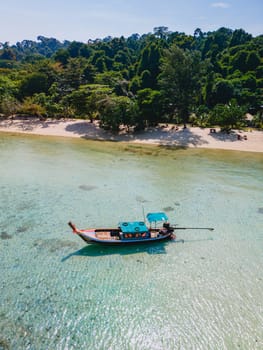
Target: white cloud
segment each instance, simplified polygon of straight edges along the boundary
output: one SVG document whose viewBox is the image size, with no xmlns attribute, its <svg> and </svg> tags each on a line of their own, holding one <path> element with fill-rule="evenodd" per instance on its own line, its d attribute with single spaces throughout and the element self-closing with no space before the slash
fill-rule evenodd
<svg viewBox="0 0 263 350">
<path fill-rule="evenodd" d="M 211 5 L 212 7 L 221 8 L 229 8 L 230 6 L 230 4 L 229 3 L 221 2 L 215 2 L 217 3 L 212 3 Z"/>
</svg>

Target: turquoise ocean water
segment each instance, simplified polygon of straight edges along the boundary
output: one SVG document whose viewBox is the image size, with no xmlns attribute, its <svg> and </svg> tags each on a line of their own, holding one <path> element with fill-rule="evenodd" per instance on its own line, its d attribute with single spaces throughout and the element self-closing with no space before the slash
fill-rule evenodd
<svg viewBox="0 0 263 350">
<path fill-rule="evenodd" d="M 122 144 L 68 139 L 0 134 L 0 349 L 56 350 L 75 349 L 153 350 L 158 349 L 263 349 L 263 158 L 262 154 L 190 149 L 175 150 L 156 147 L 129 146 Z M 78 227 L 115 226 L 122 220 L 143 220 L 143 207 L 146 212 L 164 210 L 170 218 L 170 223 L 182 226 L 212 226 L 216 231 L 177 231 L 177 239 L 185 239 L 184 243 L 169 242 L 158 245 L 122 248 L 88 246 L 72 233 L 66 222 L 72 220 Z"/>
</svg>

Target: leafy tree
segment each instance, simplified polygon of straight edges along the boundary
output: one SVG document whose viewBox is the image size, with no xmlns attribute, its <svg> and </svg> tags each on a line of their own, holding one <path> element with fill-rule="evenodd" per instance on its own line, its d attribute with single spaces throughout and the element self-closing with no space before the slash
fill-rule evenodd
<svg viewBox="0 0 263 350">
<path fill-rule="evenodd" d="M 63 65 L 66 66 L 70 57 L 70 55 L 68 51 L 69 50 L 63 49 L 62 48 L 58 50 L 54 55 L 54 59 L 58 62 L 59 62 Z"/>
<path fill-rule="evenodd" d="M 35 44 L 36 47 L 38 52 L 42 55 L 46 57 L 51 57 L 53 53 L 62 47 L 62 45 L 57 39 L 53 38 L 49 38 L 42 36 L 38 36 L 37 39 L 39 42 Z"/>
<path fill-rule="evenodd" d="M 83 86 L 82 88 L 87 90 L 87 114 L 92 122 L 93 120 L 94 119 L 99 118 L 105 102 L 107 100 L 108 96 L 112 95 L 113 91 L 112 88 L 108 87 L 107 85 L 93 84 L 91 85 Z"/>
<path fill-rule="evenodd" d="M 12 96 L 10 95 L 6 95 L 2 97 L 0 103 L 0 112 L 4 114 L 5 116 L 9 116 L 13 115 L 17 113 L 20 107 L 20 105 L 19 101 Z"/>
<path fill-rule="evenodd" d="M 61 49 L 65 49 L 70 45 L 69 41 L 65 41 L 62 43 L 57 40 L 58 39 L 52 38 L 47 38 L 43 36 L 38 36 L 37 38 L 38 42 L 37 42 L 30 40 L 24 40 L 21 42 L 17 42 L 15 46 L 14 44 L 11 48 L 15 50 L 17 59 L 19 60 L 23 60 L 27 58 L 29 56 L 35 56 L 35 55 L 43 57 L 52 57 L 52 56 L 57 50 Z"/>
<path fill-rule="evenodd" d="M 203 48 L 205 35 L 200 28 L 196 28 L 194 32 L 194 40 L 192 44 L 192 48 L 199 50 L 201 53 L 203 50 Z"/>
<path fill-rule="evenodd" d="M 250 73 L 247 73 L 240 78 L 240 82 L 241 82 L 243 88 L 246 88 L 252 90 L 250 91 L 255 91 L 257 86 L 257 82 L 254 74 Z"/>
<path fill-rule="evenodd" d="M 160 27 L 156 27 L 153 29 L 154 31 L 155 36 L 161 39 L 166 39 L 170 32 L 169 33 L 168 27 L 164 26 L 158 26 Z"/>
<path fill-rule="evenodd" d="M 247 33 L 242 29 L 238 29 L 233 32 L 229 45 L 231 47 L 235 46 L 242 45 L 248 42 L 252 39 L 252 35 Z"/>
<path fill-rule="evenodd" d="M 119 81 L 123 79 L 121 73 L 119 72 L 111 71 L 107 71 L 105 72 L 96 74 L 95 82 L 96 84 L 107 85 L 111 87 L 115 87 L 118 82 Z"/>
<path fill-rule="evenodd" d="M 0 57 L 0 59 L 5 60 L 16 60 L 16 54 L 14 50 L 15 49 L 13 49 L 9 47 L 8 48 L 4 48 L 4 49 L 1 54 Z"/>
<path fill-rule="evenodd" d="M 42 59 L 34 64 L 34 68 L 36 71 L 36 72 L 44 74 L 47 78 L 48 89 L 54 82 L 56 82 L 57 81 L 62 70 L 61 66 L 55 62 L 50 59 Z"/>
<path fill-rule="evenodd" d="M 77 89 L 82 83 L 86 83 L 85 79 L 85 75 L 84 73 L 87 66 L 87 60 L 81 57 L 76 57 L 78 58 L 70 58 L 65 68 L 62 72 L 60 81 L 64 86 L 66 90 L 71 92 L 73 89 Z"/>
<path fill-rule="evenodd" d="M 9 97 L 7 98 L 13 97 L 15 98 L 18 94 L 18 82 L 13 79 L 10 76 L 2 74 L 2 76 L 0 73 L 0 104 L 4 98 Z"/>
<path fill-rule="evenodd" d="M 88 92 L 83 89 L 73 90 L 69 95 L 68 93 L 67 98 L 64 98 L 64 102 L 68 101 L 67 102 L 69 106 L 70 105 L 74 110 L 76 115 L 78 116 L 82 116 L 82 117 L 88 114 L 87 109 L 87 102 Z"/>
<path fill-rule="evenodd" d="M 129 85 L 129 87 L 130 91 L 134 94 L 136 94 L 139 89 L 140 89 L 142 82 L 141 83 L 141 78 L 139 76 L 135 76 L 131 81 Z"/>
<path fill-rule="evenodd" d="M 75 41 L 71 42 L 67 50 L 69 54 L 70 57 L 75 58 L 79 57 L 80 56 L 80 52 L 84 45 L 83 43 Z"/>
<path fill-rule="evenodd" d="M 227 48 L 232 37 L 232 30 L 227 28 L 222 27 L 217 30 L 218 31 L 208 33 L 205 39 L 205 41 L 203 47 L 203 51 L 202 53 L 203 57 L 210 57 L 214 65 L 216 63 L 217 59 L 217 55 Z"/>
<path fill-rule="evenodd" d="M 131 62 L 130 54 L 128 50 L 119 50 L 114 57 L 114 62 L 118 62 L 119 63 L 124 67 L 130 64 Z"/>
<path fill-rule="evenodd" d="M 230 63 L 232 66 L 232 71 L 238 70 L 242 72 L 246 72 L 247 70 L 247 60 L 249 53 L 247 50 L 239 50 L 231 59 Z"/>
<path fill-rule="evenodd" d="M 133 34 L 127 38 L 126 43 L 128 48 L 134 51 L 137 51 L 139 49 L 140 45 L 140 35 L 137 33 L 135 33 Z"/>
<path fill-rule="evenodd" d="M 177 45 L 180 48 L 186 50 L 190 50 L 193 48 L 194 44 L 194 38 L 191 36 L 184 33 L 180 33 L 176 32 L 170 34 L 169 37 L 168 41 L 172 43 L 173 45 Z"/>
<path fill-rule="evenodd" d="M 205 104 L 206 102 L 207 107 L 212 107 L 213 105 L 213 93 L 212 95 L 214 83 L 215 78 L 214 73 L 212 70 L 207 71 L 207 72 L 203 88 L 203 97 Z"/>
<path fill-rule="evenodd" d="M 128 90 L 129 82 L 125 79 L 121 79 L 117 81 L 114 87 L 114 93 L 118 96 L 132 96 L 132 95 Z"/>
<path fill-rule="evenodd" d="M 107 71 L 106 60 L 105 56 L 100 56 L 102 57 L 97 57 L 99 58 L 95 61 L 94 65 L 98 72 L 101 73 L 102 73 Z"/>
<path fill-rule="evenodd" d="M 149 87 L 150 88 L 155 88 L 157 83 L 157 78 L 160 72 L 160 63 L 161 55 L 159 47 L 154 43 L 151 43 L 145 47 L 142 52 L 140 60 L 138 66 L 137 74 L 141 76 L 143 81 L 143 74 L 146 70 L 147 74 L 147 83 L 145 82 L 142 87 L 143 88 Z"/>
<path fill-rule="evenodd" d="M 160 101 L 161 93 L 158 91 L 148 88 L 141 90 L 138 91 L 137 96 L 138 105 L 140 112 L 140 117 L 141 115 L 140 121 L 138 126 L 139 128 L 143 128 L 148 125 L 148 126 L 152 126 L 157 124 L 160 119 L 161 115 L 161 105 Z"/>
<path fill-rule="evenodd" d="M 233 97 L 234 93 L 234 88 L 231 82 L 227 80 L 219 79 L 215 84 L 213 88 L 212 95 L 213 93 L 213 103 L 216 104 L 225 104 L 229 102 Z"/>
<path fill-rule="evenodd" d="M 23 102 L 20 107 L 18 111 L 18 113 L 26 115 L 31 115 L 40 117 L 44 115 L 45 115 L 46 111 L 44 107 L 34 102 L 32 97 L 27 97 Z"/>
<path fill-rule="evenodd" d="M 120 101 L 112 99 L 119 97 L 131 97 L 132 105 L 140 109 L 134 119 L 134 125 L 144 127 L 168 117 L 172 119 L 175 115 L 177 120 L 186 122 L 192 110 L 203 104 L 210 109 L 217 104 L 229 104 L 230 99 L 235 98 L 240 106 L 247 106 L 256 113 L 261 111 L 263 82 L 263 35 L 253 37 L 242 29 L 233 30 L 226 28 L 220 28 L 215 31 L 205 33 L 198 27 L 192 36 L 179 32 L 169 32 L 167 26 L 153 28 L 153 32 L 141 35 L 134 34 L 127 38 L 114 38 L 109 36 L 103 39 L 90 40 L 86 43 L 65 41 L 60 43 L 56 38 L 37 37 L 37 41 L 25 40 L 10 46 L 8 42 L 0 43 L 0 109 L 12 112 L 11 101 L 17 106 L 17 98 L 23 104 L 25 97 L 31 97 L 30 103 L 43 107 L 47 116 L 71 116 L 75 113 L 82 117 L 99 118 L 104 101 L 111 100 L 111 109 L 116 111 Z M 204 124 L 208 113 L 196 114 L 196 117 Z M 200 54 L 205 62 L 200 63 Z M 202 71 L 206 67 L 206 74 Z"/>
<path fill-rule="evenodd" d="M 149 70 L 145 70 L 141 73 L 140 80 L 141 82 L 140 87 L 141 89 L 150 88 L 154 85 L 152 83 L 153 79 L 151 73 Z"/>
<path fill-rule="evenodd" d="M 195 105 L 195 99 L 200 91 L 201 64 L 200 59 L 200 55 L 197 53 L 193 53 L 179 49 L 176 45 L 172 45 L 169 49 L 165 50 L 161 68 L 160 81 L 161 90 L 166 104 L 166 110 L 173 114 L 177 113 L 180 119 L 185 123 L 188 121 L 189 113 L 192 106 Z"/>
<path fill-rule="evenodd" d="M 32 96 L 36 93 L 45 92 L 47 92 L 49 87 L 48 83 L 48 79 L 46 75 L 43 73 L 36 72 L 28 75 L 22 80 L 20 88 L 20 93 L 22 97 L 26 97 Z"/>
<path fill-rule="evenodd" d="M 260 65 L 261 61 L 261 59 L 258 53 L 255 50 L 248 53 L 246 60 L 246 69 L 247 71 L 251 71 L 256 70 L 259 65 Z"/>
<path fill-rule="evenodd" d="M 208 127 L 210 124 L 211 120 L 209 112 L 209 110 L 205 105 L 201 105 L 194 109 L 194 113 L 190 116 L 190 122 L 200 127 Z"/>
<path fill-rule="evenodd" d="M 227 105 L 219 104 L 215 106 L 211 113 L 211 118 L 213 123 L 220 126 L 224 130 L 229 130 L 235 128 L 242 127 L 240 126 L 244 125 L 245 119 L 245 111 L 246 111 L 245 107 L 240 106 L 236 103 L 235 99 L 228 104 Z"/>
<path fill-rule="evenodd" d="M 50 117 L 73 117 L 74 113 L 73 114 L 74 110 L 69 108 L 69 106 L 62 104 L 59 103 L 56 98 L 56 95 L 48 95 L 44 93 L 40 93 L 34 95 L 31 100 L 33 104 L 41 106 L 45 112 L 45 116 Z"/>
<path fill-rule="evenodd" d="M 84 117 L 88 116 L 91 120 L 91 121 L 99 115 L 100 105 L 107 97 L 109 95 L 112 93 L 112 89 L 104 85 L 96 84 L 90 85 L 82 85 L 79 89 L 75 90 L 63 97 L 63 105 L 67 106 L 71 110 L 73 110 L 76 115 L 80 117 Z"/>
<path fill-rule="evenodd" d="M 127 97 L 123 96 L 116 96 L 112 95 L 114 96 L 109 96 L 105 99 L 101 105 L 101 111 L 100 109 L 101 117 L 100 115 L 101 126 L 105 129 L 109 129 L 113 131 L 119 131 L 120 125 L 124 125 L 129 127 L 134 125 L 137 113 L 136 103 L 132 100 Z"/>
<path fill-rule="evenodd" d="M 196 28 L 194 32 L 194 38 L 197 39 L 197 38 L 202 39 L 204 36 L 204 34 L 200 28 Z"/>
</svg>

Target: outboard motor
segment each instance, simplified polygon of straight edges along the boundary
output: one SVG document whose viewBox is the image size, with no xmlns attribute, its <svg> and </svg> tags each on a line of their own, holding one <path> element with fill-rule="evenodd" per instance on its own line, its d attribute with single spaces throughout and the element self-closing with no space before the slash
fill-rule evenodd
<svg viewBox="0 0 263 350">
<path fill-rule="evenodd" d="M 163 223 L 163 228 L 167 229 L 169 232 L 170 228 L 170 224 L 168 221 L 167 223 Z"/>
</svg>

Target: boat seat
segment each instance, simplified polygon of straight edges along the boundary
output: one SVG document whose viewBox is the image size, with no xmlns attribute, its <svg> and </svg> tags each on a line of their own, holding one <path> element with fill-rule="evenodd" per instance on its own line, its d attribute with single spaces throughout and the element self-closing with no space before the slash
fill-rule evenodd
<svg viewBox="0 0 263 350">
<path fill-rule="evenodd" d="M 151 231 L 150 234 L 151 238 L 156 238 L 158 234 L 158 232 L 156 231 Z"/>
<path fill-rule="evenodd" d="M 102 231 L 100 232 L 96 232 L 96 237 L 99 239 L 106 239 L 104 240 L 112 239 L 110 232 L 106 231 Z"/>
</svg>

